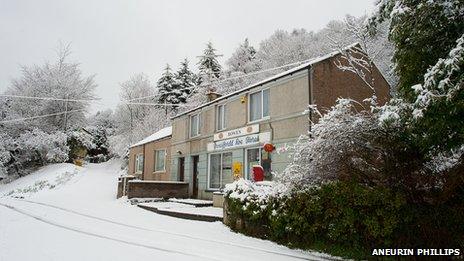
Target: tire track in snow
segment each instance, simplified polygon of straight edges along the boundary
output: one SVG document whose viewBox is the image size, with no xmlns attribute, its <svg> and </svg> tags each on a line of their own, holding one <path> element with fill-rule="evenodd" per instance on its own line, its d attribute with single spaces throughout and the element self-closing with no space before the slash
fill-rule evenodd
<svg viewBox="0 0 464 261">
<path fill-rule="evenodd" d="M 188 235 L 164 230 L 152 229 L 124 223 L 83 213 L 73 210 L 51 204 L 22 199 L 12 199 L 14 200 L 39 205 L 56 209 L 66 212 L 71 213 L 93 219 L 122 226 L 140 230 L 145 231 L 161 233 L 191 239 L 231 246 L 248 249 L 265 253 L 288 257 L 296 259 L 307 260 L 318 260 L 322 259 L 329 260 L 337 260 L 336 258 L 330 257 L 323 254 L 312 259 L 310 257 L 285 253 L 254 247 L 224 241 L 208 239 Z"/>
<path fill-rule="evenodd" d="M 144 244 L 128 241 L 107 236 L 78 229 L 60 224 L 27 212 L 19 209 L 13 206 L 1 203 L 0 205 L 6 208 L 21 214 L 32 218 L 44 223 L 63 229 L 98 238 L 112 241 L 134 246 L 141 247 L 153 250 L 156 250 L 173 254 L 180 254 L 186 256 L 212 260 L 220 260 L 210 257 L 212 256 L 205 256 L 192 254 L 176 250 L 172 250 Z"/>
</svg>

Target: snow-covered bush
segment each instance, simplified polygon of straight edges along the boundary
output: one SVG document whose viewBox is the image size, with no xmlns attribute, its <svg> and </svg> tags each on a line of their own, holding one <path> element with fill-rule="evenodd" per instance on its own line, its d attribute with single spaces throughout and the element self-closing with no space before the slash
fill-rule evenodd
<svg viewBox="0 0 464 261">
<path fill-rule="evenodd" d="M 301 136 L 299 140 L 290 148 L 292 160 L 291 164 L 281 173 L 277 174 L 277 180 L 285 184 L 288 189 L 303 189 L 308 186 L 320 184 L 326 181 L 338 179 L 343 174 L 347 172 L 349 168 L 354 168 L 364 172 L 373 172 L 377 171 L 377 166 L 363 155 L 372 153 L 375 149 L 374 141 L 384 133 L 383 127 L 379 123 L 374 114 L 367 111 L 358 112 L 358 107 L 361 105 L 349 99 L 339 99 L 332 109 L 322 116 L 315 106 L 311 106 L 312 113 L 320 116 L 319 121 L 312 126 L 309 136 Z"/>
<path fill-rule="evenodd" d="M 10 161 L 12 157 L 11 156 L 11 151 L 13 147 L 13 139 L 10 137 L 5 134 L 7 133 L 0 133 L 0 180 L 1 180 L 7 176 L 7 165 Z"/>
<path fill-rule="evenodd" d="M 16 141 L 17 150 L 21 151 L 20 158 L 26 162 L 29 161 L 35 161 L 37 160 L 43 163 L 65 162 L 68 158 L 69 148 L 67 145 L 67 135 L 61 132 L 57 132 L 49 134 L 42 131 L 38 129 L 34 129 L 31 131 L 27 131 L 20 135 Z"/>
<path fill-rule="evenodd" d="M 68 139 L 73 139 L 88 150 L 96 148 L 96 144 L 94 142 L 94 137 L 89 133 L 86 132 L 88 131 L 79 130 L 75 130 L 70 133 Z"/>
<path fill-rule="evenodd" d="M 283 196 L 286 191 L 281 185 L 280 183 L 268 182 L 253 182 L 248 180 L 242 179 L 238 180 L 226 185 L 224 189 L 224 194 L 228 199 L 234 200 L 243 205 L 243 211 L 250 211 L 254 214 L 258 214 L 258 213 L 266 210 L 269 206 L 271 199 L 276 198 Z"/>
</svg>

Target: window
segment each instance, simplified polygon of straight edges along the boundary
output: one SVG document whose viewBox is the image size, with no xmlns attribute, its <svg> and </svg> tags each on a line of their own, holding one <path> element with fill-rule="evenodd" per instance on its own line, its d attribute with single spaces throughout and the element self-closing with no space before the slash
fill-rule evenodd
<svg viewBox="0 0 464 261">
<path fill-rule="evenodd" d="M 160 172 L 165 171 L 165 170 L 166 150 L 155 150 L 155 164 L 154 171 L 156 172 Z"/>
<path fill-rule="evenodd" d="M 143 171 L 143 162 L 144 158 L 143 154 L 137 154 L 135 157 L 135 172 L 138 173 L 142 173 Z"/>
<path fill-rule="evenodd" d="M 199 135 L 200 133 L 200 118 L 199 114 L 194 115 L 190 116 L 190 137 L 195 137 Z"/>
<path fill-rule="evenodd" d="M 218 132 L 220 130 L 221 130 L 225 129 L 226 125 L 225 124 L 225 113 L 226 109 L 225 105 L 218 105 L 216 108 L 216 124 Z"/>
<path fill-rule="evenodd" d="M 269 93 L 270 93 L 269 89 L 265 89 L 251 94 L 249 96 L 249 119 L 252 123 L 252 121 L 256 121 L 264 118 L 269 117 Z"/>
<path fill-rule="evenodd" d="M 232 152 L 226 152 L 228 153 L 210 154 L 209 167 L 209 189 L 218 189 L 223 188 L 225 184 L 233 181 L 232 172 Z"/>
<path fill-rule="evenodd" d="M 253 166 L 255 165 L 259 165 L 263 167 L 264 171 L 264 176 L 265 180 L 272 180 L 272 174 L 271 165 L 272 161 L 271 157 L 271 153 L 265 151 L 261 148 L 249 148 L 251 149 L 246 149 L 246 178 L 250 180 L 252 180 L 253 172 Z"/>
</svg>

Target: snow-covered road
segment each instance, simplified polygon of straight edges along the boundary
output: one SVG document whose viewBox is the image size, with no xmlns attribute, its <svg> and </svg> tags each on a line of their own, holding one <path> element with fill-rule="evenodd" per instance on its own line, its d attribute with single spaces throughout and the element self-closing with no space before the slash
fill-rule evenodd
<svg viewBox="0 0 464 261">
<path fill-rule="evenodd" d="M 23 260 L 187 260 L 322 260 L 331 258 L 322 254 L 289 249 L 271 242 L 245 236 L 231 231 L 219 221 L 214 223 L 185 220 L 156 214 L 131 205 L 125 201 L 115 199 L 117 178 L 119 171 L 119 161 L 111 161 L 103 164 L 90 164 L 83 168 L 68 164 L 57 164 L 46 167 L 28 176 L 6 185 L 0 185 L 0 261 Z M 23 196 L 24 200 L 13 197 Z"/>
</svg>

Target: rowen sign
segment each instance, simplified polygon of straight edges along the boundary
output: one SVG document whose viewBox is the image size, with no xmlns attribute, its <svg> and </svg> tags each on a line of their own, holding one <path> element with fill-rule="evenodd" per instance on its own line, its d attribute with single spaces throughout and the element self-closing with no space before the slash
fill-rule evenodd
<svg viewBox="0 0 464 261">
<path fill-rule="evenodd" d="M 236 129 L 230 130 L 225 131 L 214 134 L 214 139 L 215 143 L 217 141 L 229 139 L 242 136 L 258 133 L 259 131 L 259 124 L 256 124 L 252 125 Z"/>
</svg>

